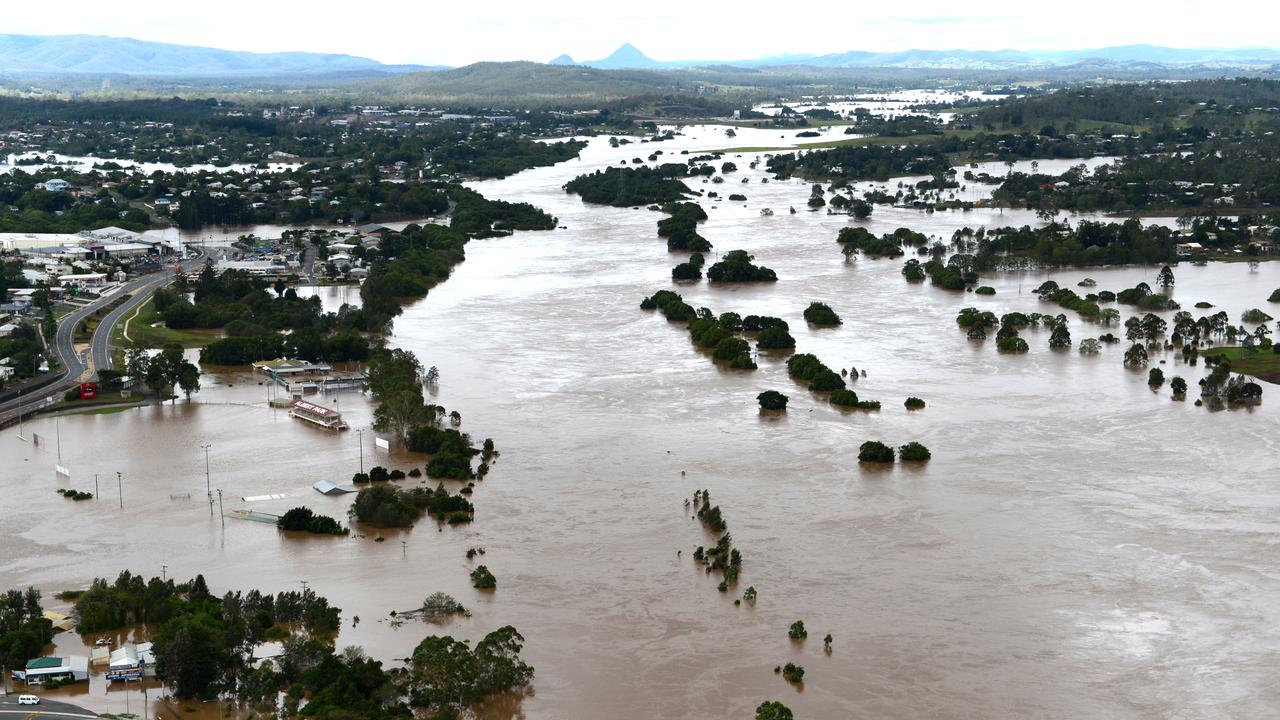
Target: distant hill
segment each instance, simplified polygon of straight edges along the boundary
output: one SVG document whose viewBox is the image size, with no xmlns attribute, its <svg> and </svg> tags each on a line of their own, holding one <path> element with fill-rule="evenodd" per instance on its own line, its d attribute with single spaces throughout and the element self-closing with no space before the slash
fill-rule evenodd
<svg viewBox="0 0 1280 720">
<path fill-rule="evenodd" d="M 562 54 L 548 62 L 549 65 L 575 65 L 577 64 L 572 57 L 567 54 Z"/>
<path fill-rule="evenodd" d="M 52 36 L 0 35 L 0 75 L 51 74 L 55 75 L 84 74 L 146 76 L 268 76 L 288 74 L 320 74 L 359 71 L 377 71 L 391 73 L 422 70 L 423 66 L 389 66 L 370 59 L 348 55 L 298 52 L 254 53 L 91 35 L 58 35 Z"/>
<path fill-rule="evenodd" d="M 1265 68 L 1280 65 L 1280 49 L 1264 48 L 1192 49 L 1139 45 L 1061 51 L 981 50 L 929 50 L 915 49 L 893 52 L 852 51 L 822 55 L 792 54 L 726 61 L 691 60 L 659 61 L 652 59 L 627 42 L 607 58 L 586 62 L 582 65 L 604 69 L 670 69 L 727 65 L 744 68 L 785 67 L 951 69 L 982 70 L 1032 70 L 1113 64 L 1137 63 L 1176 68 L 1182 67 Z"/>
<path fill-rule="evenodd" d="M 653 60 L 629 43 L 625 43 L 607 57 L 600 60 L 588 61 L 581 64 L 591 67 L 602 69 L 655 69 L 676 65 Z"/>
<path fill-rule="evenodd" d="M 489 103 L 519 99 L 522 103 L 555 104 L 582 98 L 611 99 L 667 93 L 690 92 L 695 86 L 683 73 L 657 72 L 642 70 L 606 70 L 575 65 L 556 65 L 528 62 L 482 62 L 459 68 L 439 71 L 407 73 L 363 86 L 363 91 L 429 98 L 452 102 Z"/>
</svg>

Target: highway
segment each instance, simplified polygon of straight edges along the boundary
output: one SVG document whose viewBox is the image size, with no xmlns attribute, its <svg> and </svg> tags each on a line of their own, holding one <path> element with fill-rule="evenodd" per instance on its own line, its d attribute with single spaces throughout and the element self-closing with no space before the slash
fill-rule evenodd
<svg viewBox="0 0 1280 720">
<path fill-rule="evenodd" d="M 60 364 L 56 381 L 20 398 L 22 407 L 32 407 L 46 398 L 59 396 L 79 382 L 89 367 L 96 369 L 111 366 L 111 337 L 115 326 L 126 314 L 130 313 L 149 298 L 156 290 L 173 281 L 176 275 L 170 265 L 160 271 L 131 280 L 116 291 L 70 313 L 62 318 L 58 325 L 52 348 Z M 132 296 L 104 317 L 93 334 L 89 353 L 92 365 L 88 365 L 84 357 L 75 351 L 73 340 L 76 328 L 95 312 L 125 295 Z M 0 404 L 0 422 L 17 414 L 20 401 L 16 398 Z M 190 271 L 204 261 L 205 256 L 183 261 L 183 272 Z"/>
</svg>

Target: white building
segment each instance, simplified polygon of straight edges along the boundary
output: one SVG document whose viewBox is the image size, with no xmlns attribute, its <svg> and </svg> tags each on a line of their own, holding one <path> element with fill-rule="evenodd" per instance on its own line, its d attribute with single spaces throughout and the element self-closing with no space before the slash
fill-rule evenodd
<svg viewBox="0 0 1280 720">
<path fill-rule="evenodd" d="M 44 189 L 49 192 L 62 192 L 67 190 L 72 186 L 67 181 L 60 179 L 51 179 L 43 183 Z"/>
</svg>

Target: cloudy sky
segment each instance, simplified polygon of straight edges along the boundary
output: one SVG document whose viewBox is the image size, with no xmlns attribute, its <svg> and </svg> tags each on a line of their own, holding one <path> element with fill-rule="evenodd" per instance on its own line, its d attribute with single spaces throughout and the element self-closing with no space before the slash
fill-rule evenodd
<svg viewBox="0 0 1280 720">
<path fill-rule="evenodd" d="M 99 34 L 260 52 L 288 50 L 349 53 L 387 62 L 460 65 L 481 60 L 548 60 L 564 52 L 579 60 L 599 59 L 627 41 L 658 60 L 730 60 L 788 53 L 826 53 L 853 50 L 892 51 L 910 49 L 1076 49 L 1139 43 L 1184 47 L 1280 46 L 1280 4 L 1259 2 L 1247 11 L 1255 21 L 1240 22 L 1237 13 L 1215 13 L 1201 0 L 1167 0 L 1156 7 L 1146 0 L 1077 0 L 1058 11 L 1023 0 L 989 0 L 968 3 L 919 0 L 909 3 L 768 3 L 746 0 L 713 2 L 690 0 L 603 4 L 554 0 L 489 0 L 481 2 L 315 0 L 285 3 L 268 0 L 177 3 L 167 0 L 131 0 L 121 5 L 92 0 L 60 0 L 44 3 L 6 3 L 0 18 L 0 34 Z"/>
</svg>

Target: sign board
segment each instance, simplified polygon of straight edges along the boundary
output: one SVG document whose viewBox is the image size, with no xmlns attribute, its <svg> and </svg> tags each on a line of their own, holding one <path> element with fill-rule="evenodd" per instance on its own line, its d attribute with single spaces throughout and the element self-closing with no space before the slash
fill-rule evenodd
<svg viewBox="0 0 1280 720">
<path fill-rule="evenodd" d="M 91 400 L 96 398 L 98 388 L 96 383 L 92 382 L 80 383 L 80 398 L 84 400 Z"/>
<path fill-rule="evenodd" d="M 385 450 L 389 451 L 390 445 L 389 440 L 384 438 L 379 437 L 375 437 L 375 447 Z"/>
<path fill-rule="evenodd" d="M 64 466 L 56 465 L 55 468 L 57 474 L 70 478 L 70 474 L 69 469 Z"/>
<path fill-rule="evenodd" d="M 142 668 L 135 668 L 111 671 L 105 674 L 106 679 L 110 681 L 123 680 L 128 681 L 130 680 L 137 681 L 142 679 Z"/>
</svg>

